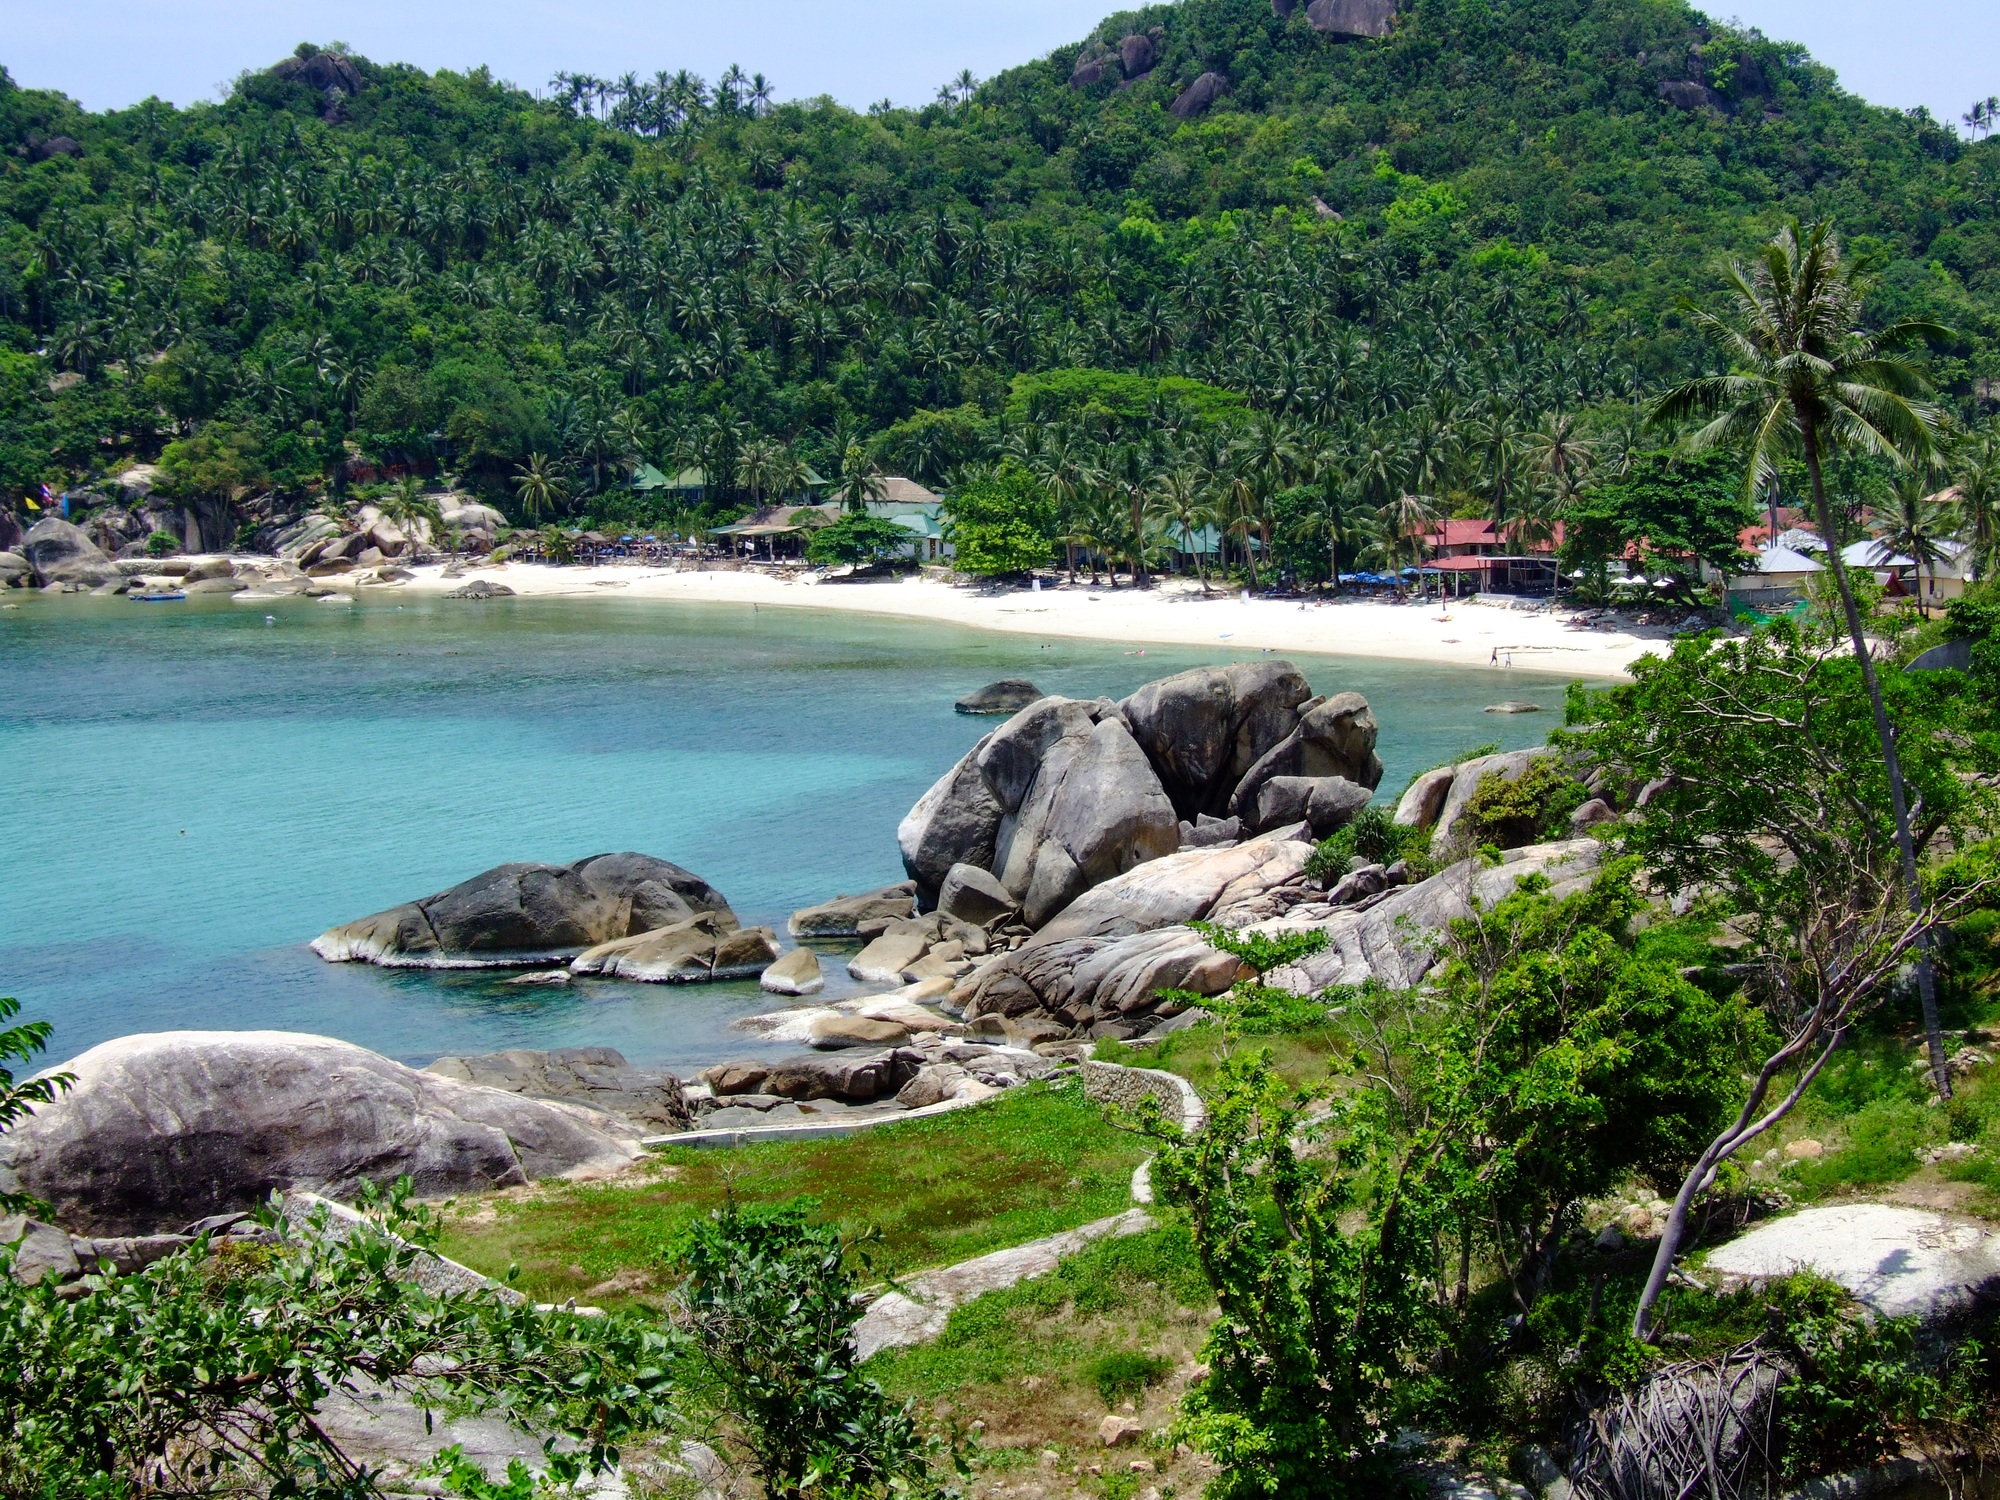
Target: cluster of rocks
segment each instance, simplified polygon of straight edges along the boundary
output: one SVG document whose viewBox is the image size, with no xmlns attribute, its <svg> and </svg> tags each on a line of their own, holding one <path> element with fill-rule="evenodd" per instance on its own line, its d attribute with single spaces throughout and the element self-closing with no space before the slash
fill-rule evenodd
<svg viewBox="0 0 2000 1500">
<path fill-rule="evenodd" d="M 411 560 L 451 537 L 455 548 L 481 554 L 490 552 L 507 521 L 498 511 L 458 492 L 448 492 L 429 497 L 439 510 L 438 536 L 427 519 L 419 517 L 407 530 L 388 519 L 374 506 L 361 506 L 350 524 L 318 512 L 309 513 L 276 533 L 272 539 L 273 552 L 317 578 L 380 567 L 396 559 Z"/>
<path fill-rule="evenodd" d="M 665 860 L 627 852 L 593 856 L 569 865 L 518 863 L 496 867 L 450 889 L 331 929 L 313 941 L 312 949 L 329 962 L 365 962 L 387 967 L 470 968 L 567 968 L 570 973 L 672 983 L 756 976 L 779 957 L 775 934 L 763 927 L 744 929 L 720 892 L 697 876 Z"/>
<path fill-rule="evenodd" d="M 35 587 L 50 591 L 108 595 L 177 593 L 268 598 L 295 596 L 320 597 L 336 591 L 321 581 L 332 574 L 347 574 L 344 584 L 394 584 L 415 576 L 367 550 L 358 559 L 370 566 L 361 571 L 345 560 L 337 567 L 302 567 L 290 557 L 234 557 L 226 555 L 152 556 L 136 543 L 111 556 L 78 525 L 56 518 L 45 518 L 28 531 L 17 548 L 0 551 L 0 586 Z"/>
<path fill-rule="evenodd" d="M 1155 26 L 1148 31 L 1129 33 L 1117 42 L 1087 43 L 1078 55 L 1068 84 L 1075 89 L 1084 89 L 1109 80 L 1126 86 L 1150 74 L 1158 63 L 1165 36 L 1163 27 Z"/>
<path fill-rule="evenodd" d="M 1264 832 L 1301 808 L 1318 809 L 1322 836 L 1354 816 L 1381 778 L 1374 719 L 1360 694 L 1316 698 L 1303 675 L 1287 661 L 1194 670 L 1149 684 L 1121 702 L 1043 697 L 981 740 L 920 799 L 898 828 L 900 851 L 924 907 L 940 907 L 947 882 L 1003 900 L 1029 929 L 1040 929 L 1085 891 L 1189 844 L 1212 843 L 1231 835 L 1209 824 L 1236 818 L 1236 832 Z"/>
<path fill-rule="evenodd" d="M 864 1112 L 904 1111 L 979 1099 L 1004 1089 L 1046 1077 L 1071 1063 L 1018 1047 L 986 1044 L 927 1033 L 899 1046 L 866 1051 L 853 1049 L 774 1060 L 733 1061 L 705 1069 L 689 1091 L 699 1129 L 756 1127 L 819 1116 Z"/>
</svg>

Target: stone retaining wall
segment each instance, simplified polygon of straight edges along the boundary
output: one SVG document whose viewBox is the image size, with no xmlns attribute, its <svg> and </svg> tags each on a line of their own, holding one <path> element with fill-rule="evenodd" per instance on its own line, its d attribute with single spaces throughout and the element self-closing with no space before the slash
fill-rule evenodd
<svg viewBox="0 0 2000 1500">
<path fill-rule="evenodd" d="M 1138 1068 L 1087 1060 L 1081 1064 L 1085 1096 L 1094 1102 L 1115 1104 L 1135 1109 L 1146 1097 L 1157 1100 L 1166 1119 L 1179 1123 L 1183 1131 L 1191 1134 L 1201 1129 L 1206 1122 L 1206 1109 L 1192 1085 L 1179 1076 L 1162 1070 Z"/>
</svg>

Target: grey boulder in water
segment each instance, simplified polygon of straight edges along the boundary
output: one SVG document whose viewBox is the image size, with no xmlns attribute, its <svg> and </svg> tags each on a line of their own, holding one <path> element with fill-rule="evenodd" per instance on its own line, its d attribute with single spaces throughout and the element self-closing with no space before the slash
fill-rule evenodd
<svg viewBox="0 0 2000 1500">
<path fill-rule="evenodd" d="M 709 913 L 729 932 L 739 925 L 725 898 L 703 879 L 674 864 L 642 854 L 596 855 L 569 865 L 522 863 L 498 866 L 444 892 L 330 929 L 310 945 L 319 956 L 331 962 L 368 962 L 387 967 L 501 967 L 567 962 L 590 948 L 690 921 Z"/>
<path fill-rule="evenodd" d="M 301 1189 L 348 1201 L 365 1181 L 383 1185 L 408 1175 L 420 1195 L 432 1197 L 513 1186 L 544 1178 L 601 1174 L 623 1168 L 638 1155 L 636 1133 L 594 1110 L 475 1086 L 412 1069 L 346 1042 L 293 1032 L 187 1032 L 135 1035 L 104 1043 L 64 1065 L 75 1086 L 0 1138 L 0 1186 L 50 1201 L 64 1228 L 88 1234 L 138 1235 L 254 1205 L 274 1191 Z"/>
</svg>

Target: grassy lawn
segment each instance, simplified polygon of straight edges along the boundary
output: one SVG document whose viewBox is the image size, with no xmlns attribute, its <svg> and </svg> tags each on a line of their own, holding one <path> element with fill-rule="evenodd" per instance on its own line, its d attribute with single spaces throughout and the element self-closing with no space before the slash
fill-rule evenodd
<svg viewBox="0 0 2000 1500">
<path fill-rule="evenodd" d="M 1230 1041 L 1219 1024 L 1207 1024 L 1172 1033 L 1149 1046 L 1131 1047 L 1111 1039 L 1099 1043 L 1093 1053 L 1098 1059 L 1137 1067 L 1154 1068 L 1178 1074 L 1206 1095 L 1218 1080 L 1223 1060 L 1237 1053 L 1270 1051 L 1274 1073 L 1295 1086 L 1321 1083 L 1334 1074 L 1344 1075 L 1350 1070 L 1352 1046 L 1345 1033 L 1331 1025 L 1278 1034 L 1246 1036 Z"/>
<path fill-rule="evenodd" d="M 822 1214 L 849 1229 L 877 1227 L 884 1237 L 874 1253 L 878 1270 L 899 1273 L 958 1261 L 1117 1213 L 1129 1207 L 1130 1174 L 1146 1154 L 1138 1140 L 1112 1128 L 1075 1083 L 1022 1086 L 972 1109 L 919 1121 L 879 1126 L 847 1138 L 720 1149 L 667 1149 L 616 1180 L 602 1183 L 552 1183 L 464 1202 L 452 1213 L 441 1248 L 445 1254 L 495 1276 L 517 1264 L 520 1289 L 541 1300 L 579 1299 L 610 1306 L 657 1289 L 656 1273 L 682 1225 L 734 1195 L 741 1202 L 776 1202 L 804 1194 L 820 1200 Z"/>
</svg>

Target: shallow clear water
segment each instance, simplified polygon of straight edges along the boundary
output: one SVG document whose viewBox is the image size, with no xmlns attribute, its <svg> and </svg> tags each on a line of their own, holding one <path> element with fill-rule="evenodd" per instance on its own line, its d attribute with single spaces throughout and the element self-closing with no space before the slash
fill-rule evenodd
<svg viewBox="0 0 2000 1500">
<path fill-rule="evenodd" d="M 514 1046 L 615 1045 L 636 1062 L 701 1063 L 757 1050 L 730 1022 L 774 1007 L 752 982 L 694 988 L 584 982 L 564 991 L 511 989 L 493 978 L 322 964 L 303 944 L 330 925 L 441 889 L 497 863 L 633 849 L 672 859 L 716 883 L 746 922 L 777 926 L 796 907 L 902 878 L 894 827 L 918 795 L 993 722 L 954 714 L 959 694 L 1002 676 L 1029 676 L 1047 692 L 1114 697 L 1176 669 L 1234 659 L 1226 648 L 1120 647 L 801 610 L 614 600 L 406 601 L 141 604 L 17 594 L 0 619 L 0 991 L 57 1025 L 50 1055 L 64 1058 L 110 1036 L 168 1028 L 277 1028 L 334 1034 L 408 1061 Z M 1485 716 L 1483 706 L 1507 697 L 1561 709 L 1560 682 L 1488 671 L 1300 656 L 1317 692 L 1364 691 L 1381 723 L 1385 793 L 1476 742 L 1537 743 L 1555 715 Z"/>
</svg>

